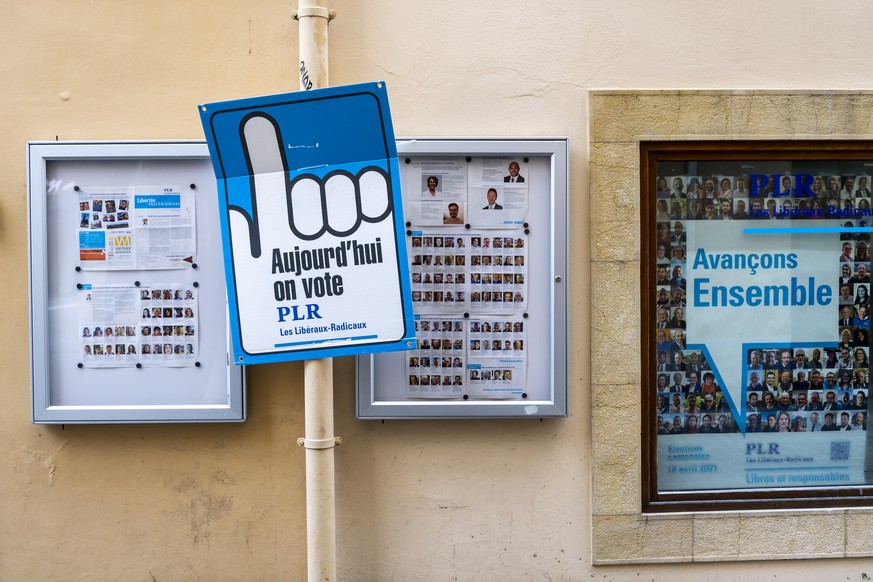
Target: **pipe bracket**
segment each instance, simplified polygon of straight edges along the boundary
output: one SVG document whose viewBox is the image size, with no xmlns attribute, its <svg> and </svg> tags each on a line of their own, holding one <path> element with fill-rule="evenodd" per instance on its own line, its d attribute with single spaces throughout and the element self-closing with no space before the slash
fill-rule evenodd
<svg viewBox="0 0 873 582">
<path fill-rule="evenodd" d="M 295 20 L 306 17 L 318 17 L 325 18 L 329 21 L 333 20 L 336 16 L 336 11 L 321 7 L 303 7 L 305 8 L 296 9 L 291 11 L 291 17 Z"/>
<path fill-rule="evenodd" d="M 302 437 L 297 439 L 297 445 L 310 449 L 318 450 L 332 448 L 342 444 L 342 437 L 335 437 L 324 439 L 307 439 Z"/>
</svg>

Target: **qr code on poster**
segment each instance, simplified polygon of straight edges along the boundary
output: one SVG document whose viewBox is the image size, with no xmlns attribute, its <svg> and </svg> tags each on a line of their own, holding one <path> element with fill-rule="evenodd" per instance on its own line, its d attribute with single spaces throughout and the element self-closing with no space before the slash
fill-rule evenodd
<svg viewBox="0 0 873 582">
<path fill-rule="evenodd" d="M 833 461 L 839 461 L 848 460 L 850 452 L 850 441 L 836 441 L 831 443 L 831 450 L 830 459 Z"/>
</svg>

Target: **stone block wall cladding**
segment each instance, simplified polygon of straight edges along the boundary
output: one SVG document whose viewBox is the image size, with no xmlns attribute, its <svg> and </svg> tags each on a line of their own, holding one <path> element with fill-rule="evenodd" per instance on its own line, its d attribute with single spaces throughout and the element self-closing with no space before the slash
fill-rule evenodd
<svg viewBox="0 0 873 582">
<path fill-rule="evenodd" d="M 634 404 L 640 403 L 640 362 L 634 356 L 617 368 L 611 359 L 615 353 L 639 354 L 640 338 L 639 314 L 628 305 L 638 305 L 640 268 L 639 219 L 639 140 L 734 139 L 870 139 L 873 134 L 873 92 L 779 91 L 594 91 L 590 97 L 590 182 L 593 460 L 593 563 L 597 564 L 724 561 L 873 556 L 873 510 L 855 509 L 656 515 L 642 515 L 640 506 L 641 466 L 638 429 L 626 422 L 628 393 L 635 394 Z M 772 543 L 772 532 L 780 532 L 778 544 Z M 625 394 L 619 406 L 615 393 Z"/>
</svg>

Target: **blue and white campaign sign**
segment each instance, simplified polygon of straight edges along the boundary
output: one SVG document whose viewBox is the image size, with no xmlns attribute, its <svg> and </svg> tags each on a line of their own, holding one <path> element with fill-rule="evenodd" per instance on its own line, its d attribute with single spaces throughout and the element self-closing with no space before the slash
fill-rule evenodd
<svg viewBox="0 0 873 582">
<path fill-rule="evenodd" d="M 688 298 L 686 310 L 688 347 L 706 349 L 708 360 L 720 377 L 717 382 L 730 399 L 736 418 L 742 418 L 741 404 L 745 401 L 743 375 L 747 355 L 743 345 L 786 345 L 835 346 L 838 340 L 837 329 L 834 323 L 837 303 L 835 254 L 840 245 L 839 233 L 808 233 L 799 235 L 792 232 L 790 223 L 782 222 L 769 227 L 767 234 L 753 234 L 758 223 L 739 223 L 732 221 L 688 222 Z"/>
<path fill-rule="evenodd" d="M 379 82 L 200 105 L 200 113 L 218 183 L 224 254 L 235 364 L 252 364 L 408 349 L 415 346 L 415 338 L 396 149 L 385 84 Z"/>
<path fill-rule="evenodd" d="M 865 331 L 870 328 L 866 313 L 868 285 L 866 241 L 846 242 L 854 233 L 838 220 L 820 219 L 812 226 L 797 226 L 797 221 L 763 222 L 730 220 L 687 223 L 687 254 L 677 275 L 687 280 L 686 331 L 687 351 L 701 353 L 706 366 L 687 375 L 713 376 L 723 400 L 709 410 L 694 405 L 662 415 L 667 422 L 686 423 L 683 430 L 661 432 L 670 436 L 658 439 L 658 483 L 661 490 L 688 490 L 843 485 L 865 481 L 866 404 L 868 336 L 842 337 L 855 325 Z M 842 308 L 861 315 L 839 325 L 835 322 Z M 861 352 L 854 362 L 840 360 L 836 355 L 842 345 L 846 354 Z M 855 273 L 854 284 L 840 285 L 838 274 Z M 839 295 L 853 286 L 862 297 Z M 693 393 L 707 399 L 706 382 Z M 847 396 L 847 400 L 836 403 L 828 394 Z M 729 427 L 730 417 L 739 422 L 737 429 Z"/>
</svg>

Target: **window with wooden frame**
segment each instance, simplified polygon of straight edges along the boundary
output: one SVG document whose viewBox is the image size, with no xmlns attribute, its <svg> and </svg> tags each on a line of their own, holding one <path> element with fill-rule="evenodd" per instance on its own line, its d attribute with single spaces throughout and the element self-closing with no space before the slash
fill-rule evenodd
<svg viewBox="0 0 873 582">
<path fill-rule="evenodd" d="M 871 235 L 873 231 L 873 141 L 644 141 L 640 143 L 641 192 L 642 450 L 643 512 L 873 506 L 873 446 L 867 429 L 870 349 Z"/>
</svg>

